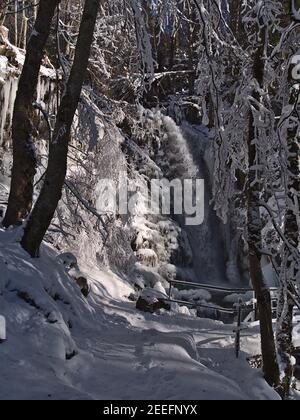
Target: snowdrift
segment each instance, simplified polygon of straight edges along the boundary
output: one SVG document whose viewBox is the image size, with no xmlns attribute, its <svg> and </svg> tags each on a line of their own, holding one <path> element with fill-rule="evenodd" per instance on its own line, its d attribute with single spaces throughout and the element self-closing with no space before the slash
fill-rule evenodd
<svg viewBox="0 0 300 420">
<path fill-rule="evenodd" d="M 232 326 L 171 312 L 163 311 L 159 314 L 148 314 L 138 311 L 128 297 L 134 290 L 131 284 L 110 272 L 102 272 L 96 267 L 81 267 L 91 286 L 90 294 L 86 299 L 72 278 L 58 253 L 44 243 L 40 259 L 30 259 L 17 242 L 20 233 L 19 229 L 6 232 L 0 230 L 0 314 L 5 316 L 7 324 L 7 340 L 0 345 L 0 399 L 167 399 L 278 399 L 277 394 L 266 385 L 260 372 L 250 368 L 244 357 L 238 362 L 234 359 Z M 257 341 L 252 332 L 247 339 L 252 343 Z"/>
</svg>

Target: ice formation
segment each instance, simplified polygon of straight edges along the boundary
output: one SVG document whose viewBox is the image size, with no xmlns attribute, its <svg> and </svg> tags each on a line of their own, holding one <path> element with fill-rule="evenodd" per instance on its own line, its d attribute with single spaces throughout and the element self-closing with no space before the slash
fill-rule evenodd
<svg viewBox="0 0 300 420">
<path fill-rule="evenodd" d="M 12 123 L 14 104 L 18 86 L 18 78 L 25 59 L 24 52 L 11 44 L 7 39 L 8 33 L 4 27 L 0 27 L 0 113 L 0 144 L 7 147 L 9 144 L 10 132 Z M 47 112 L 53 106 L 52 95 L 51 94 L 54 88 L 54 82 L 56 78 L 56 73 L 54 69 L 41 66 L 36 96 L 36 101 L 41 107 L 45 108 L 45 103 L 47 103 Z M 45 99 L 47 96 L 47 102 Z"/>
</svg>

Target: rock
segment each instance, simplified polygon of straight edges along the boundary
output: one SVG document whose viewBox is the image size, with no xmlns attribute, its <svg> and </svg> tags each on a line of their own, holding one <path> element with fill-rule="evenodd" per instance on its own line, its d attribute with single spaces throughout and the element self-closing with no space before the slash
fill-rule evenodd
<svg viewBox="0 0 300 420">
<path fill-rule="evenodd" d="M 158 264 L 158 259 L 157 255 L 154 250 L 150 249 L 139 249 L 136 254 L 136 256 L 139 262 L 144 265 L 148 267 L 156 267 Z"/>
<path fill-rule="evenodd" d="M 69 252 L 65 252 L 67 253 L 60 254 L 57 258 L 58 261 L 63 264 L 70 277 L 74 280 L 79 287 L 83 295 L 86 297 L 89 295 L 90 289 L 88 282 L 88 281 L 81 272 L 78 266 L 78 264 L 77 259 L 75 255 Z"/>
<path fill-rule="evenodd" d="M 167 288 L 168 284 L 163 277 L 162 277 L 154 270 L 150 267 L 143 266 L 142 264 L 136 262 L 135 267 L 135 273 L 136 277 L 144 280 L 139 280 L 142 284 L 141 290 L 145 288 L 146 287 L 144 286 L 153 288 L 156 283 L 159 282 L 163 284 Z"/>
<path fill-rule="evenodd" d="M 128 297 L 129 300 L 133 302 L 135 302 L 139 299 L 138 298 L 137 294 L 133 293 L 131 293 Z"/>
<path fill-rule="evenodd" d="M 136 308 L 144 312 L 154 313 L 162 309 L 164 309 L 170 311 L 170 305 L 166 304 L 164 301 L 160 300 L 156 301 L 158 302 L 150 303 L 145 300 L 141 296 L 136 303 Z"/>
<path fill-rule="evenodd" d="M 143 281 L 142 277 L 138 276 L 135 279 L 133 284 L 136 291 L 140 291 L 144 289 L 145 287 L 144 281 Z"/>
<path fill-rule="evenodd" d="M 68 361 L 72 360 L 76 355 L 77 357 L 78 352 L 74 350 L 75 351 L 72 351 L 68 353 L 66 353 L 66 357 L 65 355 L 67 361 Z"/>
<path fill-rule="evenodd" d="M 185 104 L 185 116 L 187 121 L 192 124 L 196 124 L 198 125 L 202 124 L 202 111 L 199 105 L 195 104 L 191 102 L 189 102 Z"/>
<path fill-rule="evenodd" d="M 170 304 L 166 302 L 167 296 L 164 294 L 153 289 L 145 289 L 142 294 L 137 301 L 136 306 L 137 309 L 143 311 L 143 312 L 154 313 L 162 309 L 169 311 L 171 310 Z"/>
<path fill-rule="evenodd" d="M 77 268 L 78 266 L 78 264 L 77 259 L 75 255 L 69 252 L 65 252 L 67 253 L 59 254 L 61 255 L 57 256 L 57 260 L 61 262 L 66 268 L 68 270 L 72 269 L 73 268 Z"/>
<path fill-rule="evenodd" d="M 56 324 L 59 320 L 59 318 L 55 312 L 56 311 L 54 311 L 50 312 L 47 316 L 47 322 L 51 324 Z"/>
<path fill-rule="evenodd" d="M 175 280 L 177 277 L 177 268 L 175 265 L 166 263 L 161 265 L 158 271 L 160 276 L 164 278 L 164 279 L 168 281 L 171 280 Z"/>
<path fill-rule="evenodd" d="M 80 277 L 74 279 L 81 290 L 82 294 L 86 297 L 89 295 L 90 289 L 87 279 L 84 277 L 80 276 Z"/>
</svg>

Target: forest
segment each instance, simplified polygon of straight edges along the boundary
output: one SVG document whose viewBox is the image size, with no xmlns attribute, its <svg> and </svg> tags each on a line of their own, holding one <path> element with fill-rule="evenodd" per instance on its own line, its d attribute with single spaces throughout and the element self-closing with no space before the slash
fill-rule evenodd
<svg viewBox="0 0 300 420">
<path fill-rule="evenodd" d="M 0 400 L 85 400 L 110 401 L 102 413 L 138 416 L 136 405 L 113 405 L 111 401 L 293 400 L 300 398 L 300 0 L 0 0 Z M 147 414 L 182 414 L 173 405 Z M 196 406 L 186 405 L 184 413 L 195 414 Z"/>
</svg>

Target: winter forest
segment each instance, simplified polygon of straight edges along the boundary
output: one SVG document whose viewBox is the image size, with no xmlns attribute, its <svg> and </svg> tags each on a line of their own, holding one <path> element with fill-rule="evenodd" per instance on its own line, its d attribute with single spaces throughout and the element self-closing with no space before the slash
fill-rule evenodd
<svg viewBox="0 0 300 420">
<path fill-rule="evenodd" d="M 130 414 L 137 418 L 139 411 L 131 401 L 177 401 L 230 400 L 300 400 L 300 0 L 0 0 L 0 400 L 95 400 L 112 402 L 103 414 Z M 154 413 L 175 414 L 184 407 L 165 404 Z"/>
</svg>

